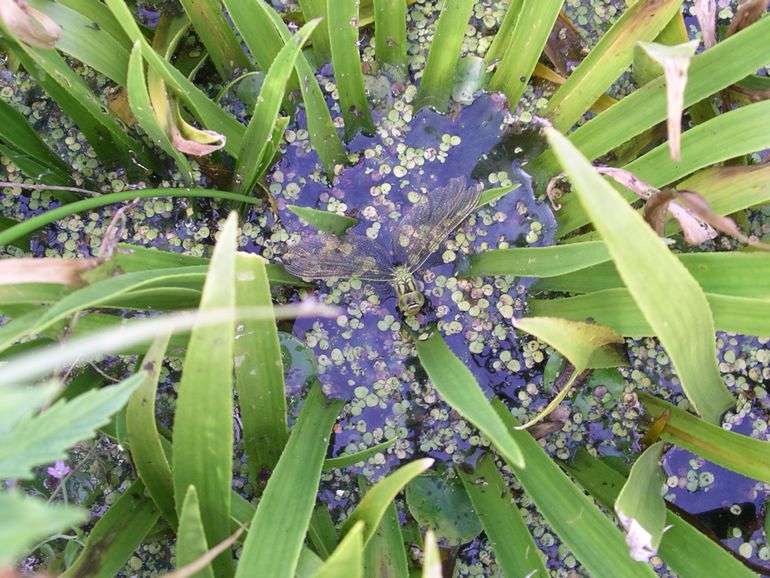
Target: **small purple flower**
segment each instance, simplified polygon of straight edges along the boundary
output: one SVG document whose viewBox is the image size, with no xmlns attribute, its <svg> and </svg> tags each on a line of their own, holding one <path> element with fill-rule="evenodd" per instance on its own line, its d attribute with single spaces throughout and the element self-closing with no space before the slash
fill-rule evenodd
<svg viewBox="0 0 770 578">
<path fill-rule="evenodd" d="M 65 476 L 71 471 L 64 461 L 56 460 L 54 467 L 47 467 L 47 473 L 51 476 L 57 479 L 61 479 Z"/>
</svg>

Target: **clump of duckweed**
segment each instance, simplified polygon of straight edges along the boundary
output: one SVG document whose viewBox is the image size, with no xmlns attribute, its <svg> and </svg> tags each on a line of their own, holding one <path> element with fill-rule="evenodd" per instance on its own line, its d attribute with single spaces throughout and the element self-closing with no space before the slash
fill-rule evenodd
<svg viewBox="0 0 770 578">
<path fill-rule="evenodd" d="M 415 318 L 404 318 L 397 309 L 394 291 L 387 285 L 353 279 L 319 284 L 316 297 L 343 310 L 338 319 L 297 320 L 293 332 L 317 354 L 318 376 L 329 395 L 350 399 L 336 433 L 334 453 L 348 452 L 390 439 L 399 438 L 386 460 L 376 456 L 362 470 L 367 475 L 384 473 L 388 466 L 421 454 L 459 463 L 474 454 L 482 440 L 473 429 L 439 399 L 420 368 L 412 341 L 434 324 L 456 354 L 468 365 L 483 388 L 490 394 L 511 397 L 535 375 L 544 358 L 540 344 L 529 339 L 520 345 L 510 320 L 525 311 L 526 282 L 512 277 L 461 278 L 459 274 L 470 254 L 489 249 L 550 243 L 554 222 L 547 205 L 537 202 L 528 186 L 523 185 L 495 203 L 479 208 L 456 230 L 416 275 L 428 302 Z M 376 239 L 386 247 L 391 241 L 391 228 L 409 206 L 458 175 L 483 182 L 486 188 L 509 185 L 518 178 L 510 168 L 510 160 L 495 156 L 495 147 L 515 129 L 500 96 L 484 96 L 452 117 L 425 110 L 412 115 L 413 87 L 408 86 L 394 108 L 399 114 L 383 114 L 376 137 L 358 137 L 350 144 L 358 162 L 340 173 L 329 188 L 319 170 L 306 172 L 317 163 L 301 139 L 299 129 L 272 174 L 270 189 L 288 237 L 312 234 L 313 230 L 287 209 L 290 204 L 355 216 L 360 222 L 352 231 Z"/>
</svg>

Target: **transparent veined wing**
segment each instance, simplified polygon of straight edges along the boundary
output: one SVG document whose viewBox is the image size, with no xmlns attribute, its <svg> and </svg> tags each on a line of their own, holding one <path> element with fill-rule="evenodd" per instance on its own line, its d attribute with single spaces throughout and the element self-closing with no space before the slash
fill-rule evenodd
<svg viewBox="0 0 770 578">
<path fill-rule="evenodd" d="M 423 265 L 427 258 L 437 250 L 441 244 L 470 214 L 477 207 L 482 188 L 478 185 L 467 186 L 463 177 L 451 179 L 448 185 L 433 190 L 417 203 L 407 209 L 398 225 L 393 238 L 394 252 L 397 261 L 405 264 L 409 271 L 413 272 Z"/>
<path fill-rule="evenodd" d="M 311 279 L 325 279 L 333 277 L 352 278 L 373 281 L 391 281 L 393 277 L 393 259 L 391 254 L 381 245 L 365 236 L 349 233 L 341 238 L 331 234 L 321 232 L 301 239 L 298 244 L 291 246 L 283 258 L 285 269 L 296 276 Z"/>
</svg>

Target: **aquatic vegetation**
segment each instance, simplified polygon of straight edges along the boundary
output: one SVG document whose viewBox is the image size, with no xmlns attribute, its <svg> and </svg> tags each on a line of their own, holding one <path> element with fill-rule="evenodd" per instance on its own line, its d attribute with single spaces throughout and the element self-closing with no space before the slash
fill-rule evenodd
<svg viewBox="0 0 770 578">
<path fill-rule="evenodd" d="M 750 575 L 770 558 L 761 518 L 770 480 L 766 356 L 770 264 L 760 241 L 769 234 L 766 152 L 770 147 L 767 2 L 596 1 L 335 0 L 130 3 L 33 0 L 0 4 L 0 162 L 5 170 L 0 205 L 0 477 L 10 482 L 0 497 L 4 529 L 19 540 L 0 546 L 0 569 L 14 564 L 64 575 L 158 575 L 173 567 L 214 576 L 375 575 L 567 575 Z M 96 521 L 86 536 L 79 527 L 91 513 Z"/>
</svg>

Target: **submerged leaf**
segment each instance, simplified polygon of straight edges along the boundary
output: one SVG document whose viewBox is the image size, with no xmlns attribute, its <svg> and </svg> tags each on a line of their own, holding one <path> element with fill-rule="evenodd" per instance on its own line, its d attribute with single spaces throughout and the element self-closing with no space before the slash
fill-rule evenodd
<svg viewBox="0 0 770 578">
<path fill-rule="evenodd" d="M 482 532 L 481 522 L 474 511 L 473 506 L 462 482 L 457 478 L 448 478 L 445 473 L 434 473 L 421 476 L 411 481 L 406 490 L 406 501 L 410 512 L 420 525 L 433 531 L 444 547 L 458 546 L 469 542 Z"/>
</svg>

